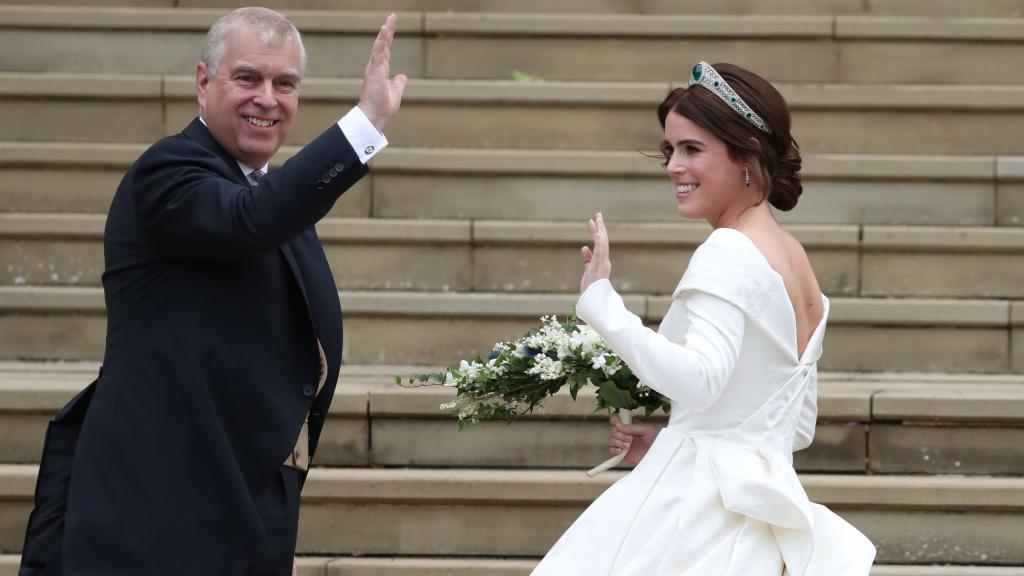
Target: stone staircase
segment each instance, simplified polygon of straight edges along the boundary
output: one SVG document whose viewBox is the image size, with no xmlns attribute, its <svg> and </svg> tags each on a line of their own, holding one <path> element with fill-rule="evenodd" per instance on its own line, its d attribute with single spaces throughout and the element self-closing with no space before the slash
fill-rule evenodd
<svg viewBox="0 0 1024 576">
<path fill-rule="evenodd" d="M 797 210 L 782 217 L 805 246 L 833 304 L 823 368 L 816 444 L 795 458 L 810 497 L 831 507 L 867 533 L 880 549 L 874 576 L 1024 576 L 1024 337 L 1024 139 L 1024 70 L 1018 63 L 1024 44 L 1024 0 L 857 0 L 566 0 L 562 2 L 468 0 L 283 0 L 312 53 L 298 123 L 279 163 L 354 103 L 368 46 L 386 7 L 402 15 L 392 68 L 412 76 L 402 112 L 387 132 L 393 145 L 318 227 L 346 310 L 346 365 L 304 501 L 299 543 L 302 575 L 523 576 L 584 507 L 623 472 L 587 481 L 580 471 L 604 458 L 608 424 L 588 403 L 557 397 L 543 414 L 462 434 L 437 406 L 448 399 L 446 390 L 397 388 L 393 379 L 487 351 L 494 341 L 517 336 L 542 314 L 567 312 L 579 282 L 578 246 L 588 240 L 582 219 L 601 208 L 610 224 L 617 285 L 633 310 L 655 325 L 668 308 L 668 294 L 708 227 L 679 221 L 657 160 L 643 156 L 661 140 L 653 109 L 694 60 L 736 61 L 776 81 L 793 108 L 795 132 L 805 154 L 805 193 Z M 105 325 L 101 285 L 103 216 L 122 173 L 149 143 L 184 126 L 196 114 L 191 74 L 208 23 L 241 0 L 53 0 L 30 6 L 0 1 L 0 439 L 0 576 L 15 574 L 46 420 L 93 376 L 102 355 Z M 513 81 L 514 70 L 543 80 Z"/>
</svg>

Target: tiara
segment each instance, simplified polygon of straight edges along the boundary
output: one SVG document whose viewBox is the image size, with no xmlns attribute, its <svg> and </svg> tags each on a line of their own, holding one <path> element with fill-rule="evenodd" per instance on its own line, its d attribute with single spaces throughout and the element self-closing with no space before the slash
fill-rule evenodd
<svg viewBox="0 0 1024 576">
<path fill-rule="evenodd" d="M 751 109 L 747 104 L 712 66 L 703 60 L 693 67 L 687 86 L 698 84 L 710 90 L 733 109 L 762 131 L 767 133 L 771 132 L 764 120 Z"/>
</svg>

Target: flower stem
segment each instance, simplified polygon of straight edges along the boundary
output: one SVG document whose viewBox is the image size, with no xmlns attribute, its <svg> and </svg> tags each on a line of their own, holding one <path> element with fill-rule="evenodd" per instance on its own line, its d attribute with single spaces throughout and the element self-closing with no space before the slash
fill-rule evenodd
<svg viewBox="0 0 1024 576">
<path fill-rule="evenodd" d="M 617 455 L 610 458 L 597 466 L 586 472 L 586 475 L 591 478 L 601 473 L 617 466 L 624 460 L 628 452 L 628 449 L 622 451 Z M 621 407 L 618 412 L 620 418 L 623 424 L 628 425 L 632 424 L 632 411 Z"/>
</svg>

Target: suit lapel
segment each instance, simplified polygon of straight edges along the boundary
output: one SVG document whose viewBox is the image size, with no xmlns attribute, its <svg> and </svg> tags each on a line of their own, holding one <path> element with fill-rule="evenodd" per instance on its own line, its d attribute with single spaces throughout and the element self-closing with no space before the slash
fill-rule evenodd
<svg viewBox="0 0 1024 576">
<path fill-rule="evenodd" d="M 197 117 L 185 128 L 184 133 L 187 137 L 200 144 L 221 158 L 230 171 L 235 177 L 236 182 L 243 185 L 249 185 L 249 181 L 242 172 L 237 162 L 214 138 L 205 124 Z M 284 244 L 279 248 L 289 266 L 301 292 L 315 337 L 317 330 L 312 308 L 302 273 L 290 244 Z"/>
<path fill-rule="evenodd" d="M 187 126 L 183 132 L 190 139 L 200 144 L 218 156 L 229 170 L 235 177 L 235 181 L 240 184 L 249 185 L 248 181 L 238 165 L 238 162 L 217 142 L 203 122 L 197 117 Z"/>
</svg>

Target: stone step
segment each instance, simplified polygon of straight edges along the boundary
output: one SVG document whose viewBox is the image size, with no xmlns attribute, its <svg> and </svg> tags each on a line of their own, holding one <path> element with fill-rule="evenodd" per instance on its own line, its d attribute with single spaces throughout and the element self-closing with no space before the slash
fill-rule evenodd
<svg viewBox="0 0 1024 576">
<path fill-rule="evenodd" d="M 1024 323 L 1024 302 L 956 299 L 876 299 L 836 297 L 833 302 L 822 369 L 850 371 L 904 371 L 993 373 L 1024 372 L 1024 339 L 1015 334 Z M 541 314 L 566 314 L 577 299 L 576 294 L 343 291 L 340 295 L 346 315 L 346 337 L 343 360 L 356 364 L 445 364 L 478 354 L 486 355 L 495 341 L 518 337 L 537 324 Z M 0 291 L 0 359 L 97 359 L 102 356 L 105 334 L 103 291 L 92 287 L 3 286 Z M 670 297 L 634 294 L 625 296 L 627 305 L 652 325 L 660 321 L 670 305 Z"/>
<path fill-rule="evenodd" d="M 336 217 L 359 217 L 512 220 L 583 220 L 600 208 L 610 221 L 679 221 L 671 199 L 671 188 L 658 161 L 633 151 L 617 151 L 408 148 L 395 146 L 374 159 L 371 173 L 347 193 L 330 214 Z M 1024 156 L 963 156 L 834 154 L 807 153 L 801 174 L 804 190 L 798 209 L 779 215 L 785 223 L 955 225 L 962 226 L 1018 225 L 1024 224 Z M 148 145 L 86 142 L 0 142 L 0 210 L 13 212 L 104 213 L 124 172 Z M 274 160 L 275 166 L 291 156 L 297 148 L 285 147 Z M 480 201 L 483 194 L 497 195 L 497 201 Z"/>
<path fill-rule="evenodd" d="M 622 475 L 614 472 L 591 480 L 579 471 L 424 469 L 317 469 L 312 470 L 305 486 L 298 548 L 304 554 L 511 556 L 540 557 L 595 497 Z M 1024 478 L 804 475 L 800 478 L 810 498 L 833 509 L 867 534 L 878 545 L 878 562 L 1019 565 L 1024 561 L 1024 533 L 1018 529 L 1024 517 Z M 25 523 L 31 506 L 36 466 L 0 464 L 0 549 L 16 552 L 21 545 Z"/>
<path fill-rule="evenodd" d="M 649 14 L 720 15 L 724 14 L 747 15 L 755 14 L 772 15 L 874 15 L 947 17 L 1019 17 L 1024 15 L 1024 3 L 1020 0 L 975 0 L 968 2 L 953 0 L 874 0 L 868 3 L 861 0 L 757 0 L 727 0 L 711 3 L 700 0 L 563 0 L 555 4 L 544 0 L 519 0 L 513 3 L 496 0 L 391 0 L 383 4 L 377 0 L 279 0 L 273 5 L 280 10 L 334 10 L 355 11 L 389 9 L 403 12 L 489 12 L 607 14 Z M 247 0 L 46 0 L 46 4 L 56 6 L 108 6 L 182 8 L 228 8 L 245 6 Z M 0 0 L 0 4 L 26 4 L 28 0 Z"/>
<path fill-rule="evenodd" d="M 751 68 L 776 81 L 825 82 L 987 83 L 1018 84 L 1024 80 L 1024 71 L 1015 66 L 1024 36 L 1024 18 L 949 18 L 848 15 L 666 15 L 410 12 L 403 16 L 393 53 L 393 69 L 422 78 L 506 78 L 516 70 L 549 79 L 661 80 L 679 75 L 680 65 L 713 53 L 718 61 L 732 61 Z M 149 8 L 54 6 L 0 6 L 0 18 L 6 25 L 0 32 L 0 69 L 27 71 L 75 71 L 187 73 L 193 70 L 202 35 L 224 8 Z M 293 10 L 289 14 L 309 39 L 311 75 L 357 75 L 362 70 L 370 40 L 383 18 L 383 12 L 337 12 Z M 673 54 L 671 58 L 650 58 L 650 54 Z"/>
<path fill-rule="evenodd" d="M 819 422 L 813 446 L 796 454 L 795 465 L 800 472 L 917 474 L 1024 475 L 1024 378 L 1018 376 L 924 375 L 822 373 L 819 388 Z M 457 432 L 456 421 L 438 406 L 452 399 L 452 390 L 438 387 L 408 388 L 397 386 L 392 379 L 434 370 L 429 367 L 345 367 L 316 461 L 321 466 L 391 466 L 541 468 L 589 468 L 606 458 L 608 429 L 606 414 L 594 412 L 594 391 L 585 388 L 576 403 L 564 392 L 545 404 L 545 408 L 508 425 L 503 423 L 480 424 L 471 432 Z M 12 362 L 0 366 L 0 463 L 37 463 L 45 426 L 56 410 L 96 376 L 96 363 L 46 364 Z M 640 419 L 663 424 L 663 416 Z"/>
<path fill-rule="evenodd" d="M 566 293 L 578 288 L 580 270 L 578 248 L 591 241 L 584 221 L 428 220 L 366 218 L 326 218 L 316 226 L 340 290 L 409 290 L 413 291 Z M 1024 298 L 1024 228 L 819 225 L 793 224 L 788 228 L 806 247 L 823 291 L 831 296 L 897 297 Z M 103 267 L 103 214 L 0 213 L 0 281 L 1 286 L 99 286 Z M 618 223 L 607 216 L 616 265 L 615 284 L 624 293 L 671 294 L 693 251 L 711 230 L 705 223 Z"/>
<path fill-rule="evenodd" d="M 535 559 L 432 557 L 383 557 L 371 558 L 336 556 L 299 556 L 297 560 L 298 576 L 528 576 L 537 563 Z M 875 565 L 871 571 L 871 576 L 1024 576 L 1024 568 L 989 566 L 933 566 Z M 0 576 L 16 576 L 20 560 L 19 555 L 0 555 Z"/>
<path fill-rule="evenodd" d="M 387 128 L 389 138 L 395 145 L 440 148 L 490 148 L 655 151 L 663 137 L 654 112 L 678 76 L 665 76 L 658 82 L 543 81 L 411 79 L 401 113 Z M 793 112 L 793 135 L 807 153 L 1002 155 L 1024 154 L 1024 147 L 1017 135 L 1024 131 L 1024 85 L 941 85 L 818 83 L 778 84 Z M 193 77 L 139 74 L 0 72 L 0 140 L 151 143 L 164 135 L 178 132 L 197 115 Z M 297 145 L 308 142 L 333 123 L 357 100 L 362 79 L 310 77 L 303 83 L 301 111 L 287 143 Z"/>
</svg>

